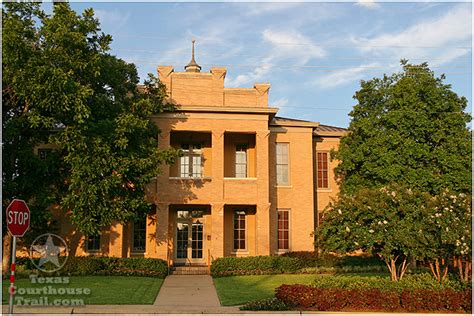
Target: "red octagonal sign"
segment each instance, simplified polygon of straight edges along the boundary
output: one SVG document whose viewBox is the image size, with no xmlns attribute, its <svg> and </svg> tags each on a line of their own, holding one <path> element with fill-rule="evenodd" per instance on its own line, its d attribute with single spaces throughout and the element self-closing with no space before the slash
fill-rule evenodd
<svg viewBox="0 0 474 316">
<path fill-rule="evenodd" d="M 18 237 L 22 237 L 28 229 L 30 225 L 30 211 L 26 203 L 22 200 L 14 199 L 7 208 L 6 211 L 7 228 L 12 235 Z"/>
</svg>

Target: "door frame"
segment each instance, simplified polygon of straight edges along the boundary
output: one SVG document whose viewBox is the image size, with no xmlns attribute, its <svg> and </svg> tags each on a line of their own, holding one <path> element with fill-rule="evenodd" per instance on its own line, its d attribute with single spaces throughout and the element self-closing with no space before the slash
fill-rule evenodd
<svg viewBox="0 0 474 316">
<path fill-rule="evenodd" d="M 206 247 L 205 243 L 206 239 L 206 228 L 204 214 L 203 216 L 194 218 L 192 217 L 184 219 L 176 217 L 174 225 L 174 240 L 173 249 L 174 263 L 181 265 L 190 265 L 197 264 L 195 265 L 205 264 L 207 255 L 205 251 Z M 201 224 L 203 229 L 202 234 L 202 258 L 192 258 L 192 225 L 196 223 L 198 220 Z M 178 232 L 177 228 L 179 223 L 183 223 L 188 225 L 188 239 L 187 254 L 187 258 L 177 258 Z M 184 211 L 188 211 L 185 208 Z"/>
</svg>

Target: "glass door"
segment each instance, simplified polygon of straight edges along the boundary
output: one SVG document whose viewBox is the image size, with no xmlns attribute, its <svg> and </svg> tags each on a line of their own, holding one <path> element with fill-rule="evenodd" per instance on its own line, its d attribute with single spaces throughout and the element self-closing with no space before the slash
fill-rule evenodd
<svg viewBox="0 0 474 316">
<path fill-rule="evenodd" d="M 203 224 L 198 220 L 196 220 L 196 221 L 192 223 L 191 242 L 191 258 L 194 259 L 203 259 Z"/>
<path fill-rule="evenodd" d="M 178 222 L 177 225 L 176 247 L 176 259 L 184 259 L 188 258 L 188 245 L 189 225 L 186 223 L 182 223 Z"/>
<path fill-rule="evenodd" d="M 176 263 L 186 264 L 201 263 L 204 261 L 204 237 L 203 239 L 204 231 L 202 212 L 190 211 L 178 211 L 177 214 L 175 250 L 175 258 Z"/>
</svg>

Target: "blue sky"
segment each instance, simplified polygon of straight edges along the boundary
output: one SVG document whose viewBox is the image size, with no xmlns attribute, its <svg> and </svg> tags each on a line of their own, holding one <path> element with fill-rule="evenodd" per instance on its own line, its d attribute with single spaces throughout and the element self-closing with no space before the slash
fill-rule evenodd
<svg viewBox="0 0 474 316">
<path fill-rule="evenodd" d="M 445 73 L 455 92 L 468 98 L 469 106 L 468 111 L 472 112 L 472 48 L 471 38 L 472 26 L 471 3 L 185 3 L 71 3 L 72 7 L 79 12 L 88 7 L 93 7 L 101 22 L 103 31 L 113 36 L 112 53 L 123 59 L 136 64 L 142 81 L 148 72 L 156 73 L 157 65 L 173 65 L 176 71 L 183 71 L 183 66 L 189 62 L 192 38 L 196 39 L 196 59 L 206 72 L 213 66 L 227 66 L 226 87 L 252 87 L 255 82 L 271 82 L 270 105 L 280 107 L 279 115 L 321 122 L 325 124 L 347 127 L 350 120 L 348 114 L 356 102 L 352 97 L 359 87 L 361 79 L 367 79 L 400 70 L 399 59 L 406 58 L 415 63 L 427 61 L 437 74 Z"/>
</svg>

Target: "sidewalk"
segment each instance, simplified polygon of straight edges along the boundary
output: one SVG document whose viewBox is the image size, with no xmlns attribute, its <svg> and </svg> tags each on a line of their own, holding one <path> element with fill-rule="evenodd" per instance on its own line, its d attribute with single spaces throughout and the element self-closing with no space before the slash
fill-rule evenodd
<svg viewBox="0 0 474 316">
<path fill-rule="evenodd" d="M 395 316 L 447 316 L 464 316 L 468 314 L 451 314 L 403 313 L 390 313 L 368 312 L 349 313 L 347 312 L 328 312 L 306 311 L 289 311 L 279 312 L 263 311 L 259 312 L 245 311 L 239 311 L 237 307 L 221 307 L 221 309 L 216 308 L 202 309 L 183 309 L 179 306 L 174 306 L 173 310 L 165 310 L 153 305 L 89 305 L 81 307 L 63 307 L 31 306 L 23 306 L 15 307 L 14 315 L 30 314 L 41 315 L 71 315 L 69 314 L 79 315 L 83 314 L 88 315 L 94 314 L 105 315 L 130 314 L 136 315 L 145 314 L 203 314 L 212 315 L 235 314 L 270 314 L 274 315 L 295 314 L 304 314 L 335 315 L 339 316 L 348 315 L 359 315 L 382 316 L 392 315 Z M 8 315 L 8 306 L 4 305 L 2 310 L 4 315 Z M 202 310 L 200 313 L 198 310 Z"/>
<path fill-rule="evenodd" d="M 222 307 L 221 305 L 211 276 L 207 275 L 170 275 L 165 280 L 154 303 L 155 311 L 161 313 L 214 313 L 235 313 L 239 311 L 238 307 Z"/>
</svg>

